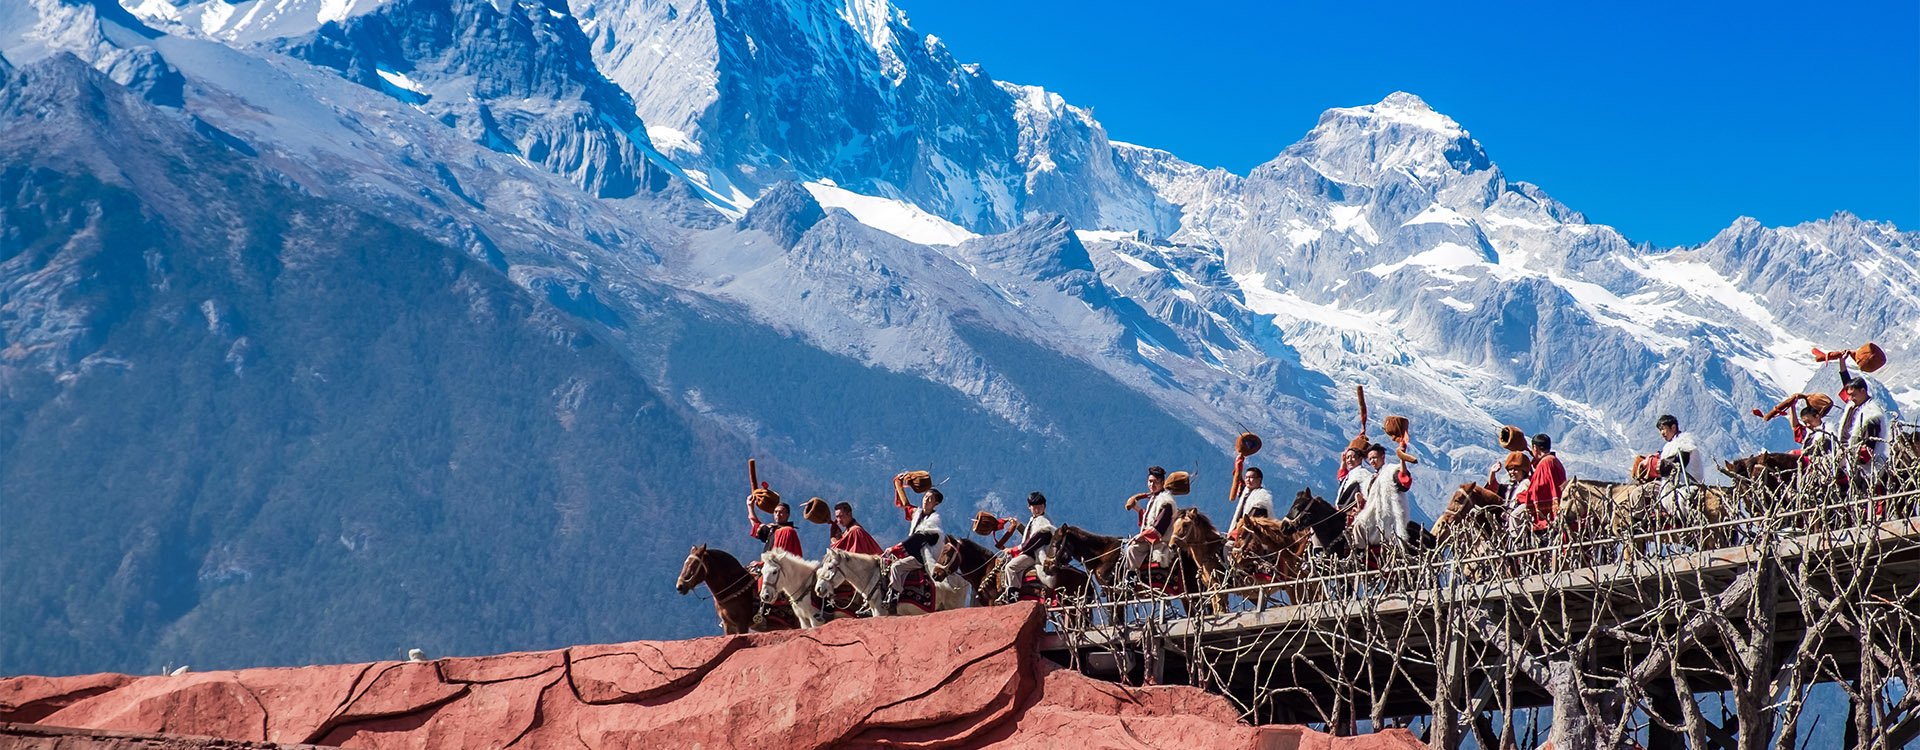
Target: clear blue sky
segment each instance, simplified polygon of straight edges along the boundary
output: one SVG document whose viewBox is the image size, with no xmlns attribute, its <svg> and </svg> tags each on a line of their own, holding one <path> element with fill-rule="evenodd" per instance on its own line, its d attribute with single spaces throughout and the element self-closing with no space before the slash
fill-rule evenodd
<svg viewBox="0 0 1920 750">
<path fill-rule="evenodd" d="M 942 37 L 959 60 L 982 63 L 996 79 L 1044 86 L 1094 110 L 1113 138 L 1170 150 L 1190 161 L 1244 173 L 1304 135 L 1325 108 L 1371 103 L 1396 89 L 1415 93 L 1465 126 L 1512 178 L 1536 183 L 1594 221 L 1615 225 L 1631 238 L 1665 245 L 1701 243 L 1742 214 L 1775 226 L 1820 218 L 1842 209 L 1920 231 L 1920 3 L 1909 0 L 1837 4 L 1762 2 L 1710 4 L 1668 2 L 1562 3 L 1241 2 L 1237 1 L 896 0 L 918 31 Z"/>
</svg>

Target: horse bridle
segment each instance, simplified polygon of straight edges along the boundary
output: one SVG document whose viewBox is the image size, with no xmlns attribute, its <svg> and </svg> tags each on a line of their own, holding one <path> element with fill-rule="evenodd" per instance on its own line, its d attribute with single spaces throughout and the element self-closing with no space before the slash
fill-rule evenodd
<svg viewBox="0 0 1920 750">
<path fill-rule="evenodd" d="M 736 583 L 727 587 L 723 590 L 714 590 L 707 576 L 710 571 L 704 554 L 689 555 L 698 564 L 699 578 L 687 587 L 689 591 L 701 582 L 708 583 L 710 592 L 714 600 L 719 601 L 730 595 L 737 589 L 743 588 L 746 584 L 754 580 L 753 576 L 745 575 Z M 676 582 L 676 587 L 685 580 L 684 576 Z"/>
</svg>

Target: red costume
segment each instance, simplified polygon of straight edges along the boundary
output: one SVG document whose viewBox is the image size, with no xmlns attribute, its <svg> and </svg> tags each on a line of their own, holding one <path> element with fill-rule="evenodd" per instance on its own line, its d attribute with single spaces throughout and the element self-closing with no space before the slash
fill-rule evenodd
<svg viewBox="0 0 1920 750">
<path fill-rule="evenodd" d="M 1531 511 L 1534 531 L 1542 531 L 1549 528 L 1557 512 L 1557 504 L 1567 484 L 1565 468 L 1554 453 L 1548 453 L 1536 462 L 1527 487 L 1516 497 L 1516 501 L 1526 506 Z"/>
<path fill-rule="evenodd" d="M 856 523 L 850 525 L 836 538 L 830 542 L 830 548 L 861 554 L 874 555 L 879 555 L 883 552 L 875 539 L 860 525 Z"/>
<path fill-rule="evenodd" d="M 766 543 L 765 550 L 780 549 L 798 557 L 804 557 L 799 536 L 791 523 L 783 524 L 753 522 L 749 535 Z"/>
</svg>

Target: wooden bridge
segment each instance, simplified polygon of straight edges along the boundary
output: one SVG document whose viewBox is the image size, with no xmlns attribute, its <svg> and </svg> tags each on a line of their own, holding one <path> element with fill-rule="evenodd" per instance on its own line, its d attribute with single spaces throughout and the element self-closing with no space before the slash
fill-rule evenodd
<svg viewBox="0 0 1920 750">
<path fill-rule="evenodd" d="M 1747 506 L 1776 509 L 1715 523 L 1564 543 L 1549 549 L 1437 550 L 1319 575 L 1283 586 L 1243 586 L 1187 598 L 1146 598 L 1054 608 L 1042 649 L 1054 660 L 1112 680 L 1196 684 L 1226 695 L 1252 720 L 1319 724 L 1338 732 L 1391 724 L 1422 728 L 1436 747 L 1457 747 L 1468 733 L 1483 747 L 1521 746 L 1535 709 L 1551 707 L 1559 748 L 1643 743 L 1651 747 L 1792 747 L 1802 704 L 1812 684 L 1844 683 L 1855 707 L 1847 725 L 1850 744 L 1898 748 L 1920 736 L 1920 700 L 1900 686 L 1920 675 L 1920 518 L 1913 514 L 1920 491 L 1907 490 L 1840 504 L 1837 497 L 1749 496 Z M 1723 693 L 1713 704 L 1736 707 L 1739 720 L 1712 721 L 1698 695 Z M 1212 593 L 1226 595 L 1228 608 L 1209 612 Z"/>
</svg>

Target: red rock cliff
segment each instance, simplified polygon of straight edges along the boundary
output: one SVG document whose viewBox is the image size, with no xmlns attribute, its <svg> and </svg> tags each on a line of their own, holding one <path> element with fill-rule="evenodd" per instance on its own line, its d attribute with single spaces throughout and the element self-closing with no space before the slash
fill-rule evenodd
<svg viewBox="0 0 1920 750">
<path fill-rule="evenodd" d="M 1127 688 L 1056 668 L 1033 651 L 1042 618 L 1036 606 L 969 609 L 926 617 L 833 622 L 819 629 L 665 642 L 647 641 L 485 657 L 134 677 L 119 675 L 0 678 L 0 723 L 0 747 L 150 747 L 140 739 L 202 737 L 234 742 L 295 743 L 371 748 L 579 747 L 602 748 L 768 748 L 779 750 L 824 747 L 956 748 L 1005 747 L 1142 748 L 1420 748 L 1404 730 L 1341 740 L 1295 727 L 1247 727 L 1222 698 L 1188 687 Z M 25 724 L 86 730 L 57 734 Z"/>
</svg>

